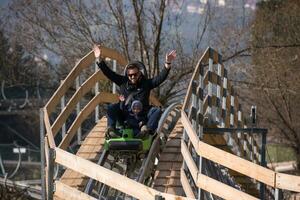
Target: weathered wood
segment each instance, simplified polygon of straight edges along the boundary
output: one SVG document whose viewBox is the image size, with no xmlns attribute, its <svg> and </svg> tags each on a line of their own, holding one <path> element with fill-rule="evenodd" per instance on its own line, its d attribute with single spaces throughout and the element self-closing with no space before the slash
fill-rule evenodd
<svg viewBox="0 0 300 200">
<path fill-rule="evenodd" d="M 96 164 L 76 156 L 63 150 L 56 148 L 56 157 L 55 161 L 59 164 L 71 169 L 79 172 L 83 174 L 101 182 L 109 186 L 127 194 L 140 199 L 151 200 L 157 195 L 161 195 L 167 200 L 191 199 L 192 198 L 183 197 L 159 192 L 155 190 L 133 180 Z"/>
<path fill-rule="evenodd" d="M 54 195 L 62 199 L 82 200 L 97 200 L 97 199 L 88 195 L 87 194 L 73 188 L 59 181 L 57 181 L 55 182 L 56 190 L 54 194 Z"/>
<path fill-rule="evenodd" d="M 205 175 L 201 174 L 198 175 L 197 186 L 224 199 L 229 200 L 237 200 L 235 199 L 244 200 L 258 200 L 258 199 L 248 194 L 238 190 L 211 178 Z"/>
<path fill-rule="evenodd" d="M 59 147 L 63 149 L 66 149 L 70 143 L 76 133 L 76 131 L 81 124 L 90 114 L 98 104 L 108 102 L 117 102 L 118 100 L 117 96 L 114 94 L 102 92 L 103 93 L 100 93 L 96 96 L 84 107 L 80 113 L 76 118 L 69 129 L 65 138 L 64 137 L 59 146 Z"/>
<path fill-rule="evenodd" d="M 300 192 L 300 176 L 291 175 L 280 173 L 276 173 L 276 181 L 275 186 L 280 189 L 283 189 L 292 191 L 296 192 Z"/>
</svg>

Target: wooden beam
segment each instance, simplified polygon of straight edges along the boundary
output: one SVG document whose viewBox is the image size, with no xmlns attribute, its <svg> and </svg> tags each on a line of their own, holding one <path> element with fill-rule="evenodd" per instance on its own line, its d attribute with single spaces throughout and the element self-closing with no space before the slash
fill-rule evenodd
<svg viewBox="0 0 300 200">
<path fill-rule="evenodd" d="M 55 148 L 56 146 L 54 138 L 52 132 L 50 124 L 50 122 L 48 114 L 46 110 L 46 108 L 44 108 L 44 122 L 46 130 L 47 133 L 46 133 L 50 148 Z"/>
<path fill-rule="evenodd" d="M 274 187 L 275 174 L 273 171 L 251 162 L 246 160 L 227 152 L 221 150 L 217 148 L 207 144 L 201 141 L 199 141 L 199 143 L 197 151 L 199 155 L 204 157 L 212 161 L 220 164 L 231 169 L 247 176 L 253 178 L 262 182 L 270 186 Z"/>
<path fill-rule="evenodd" d="M 197 181 L 197 178 L 198 170 L 197 166 L 194 161 L 185 143 L 182 139 L 181 142 L 181 153 L 185 162 L 186 163 L 189 170 L 195 182 Z"/>
<path fill-rule="evenodd" d="M 208 107 L 208 96 L 206 96 L 204 100 L 203 106 L 203 110 L 205 113 Z M 212 95 L 211 98 L 211 102 L 212 106 L 215 106 L 216 108 L 217 101 L 217 97 L 214 95 Z"/>
<path fill-rule="evenodd" d="M 60 148 L 65 149 L 67 148 L 73 138 L 76 133 L 77 130 L 83 121 L 90 115 L 97 105 L 101 103 L 116 102 L 118 101 L 118 99 L 117 95 L 109 93 L 103 92 L 101 92 L 96 96 L 82 109 L 80 113 L 73 122 L 71 126 L 67 132 L 67 135 L 63 139 L 59 145 Z"/>
<path fill-rule="evenodd" d="M 212 75 L 211 76 L 211 81 L 210 82 L 213 84 L 217 85 L 218 76 L 215 72 L 211 71 L 212 72 L 207 71 L 205 74 L 204 79 L 204 85 L 207 85 L 209 81 L 209 76 L 208 74 Z"/>
<path fill-rule="evenodd" d="M 225 184 L 211 178 L 205 175 L 201 174 L 198 175 L 197 186 L 200 187 L 202 189 L 214 194 L 224 199 L 229 200 L 237 200 L 235 199 L 244 200 L 259 200 L 259 199 L 254 197 Z"/>
<path fill-rule="evenodd" d="M 188 181 L 187 177 L 183 169 L 184 168 L 181 168 L 180 173 L 180 179 L 182 187 L 187 197 L 195 199 L 196 198 L 193 192 L 189 182 Z"/>
<path fill-rule="evenodd" d="M 62 83 L 48 102 L 45 107 L 47 111 L 48 115 L 52 113 L 60 101 L 61 98 L 66 92 L 73 84 L 76 77 L 80 74 L 82 70 L 90 66 L 95 60 L 94 54 L 93 51 L 91 51 L 81 59 L 75 66 Z M 124 66 L 127 64 L 127 60 L 121 54 L 116 51 L 112 50 L 112 49 L 101 46 L 102 54 L 103 57 L 108 57 L 117 61 L 117 63 L 122 64 L 120 65 Z"/>
<path fill-rule="evenodd" d="M 182 109 L 181 114 L 181 121 L 189 137 L 189 138 L 193 145 L 195 149 L 198 149 L 198 146 L 199 142 L 198 144 L 199 139 L 192 126 L 185 112 Z"/>
<path fill-rule="evenodd" d="M 229 153 L 207 144 L 199 140 L 191 124 L 186 116 L 184 112 L 182 112 L 182 123 L 194 147 L 199 155 L 205 157 L 205 158 L 222 165 L 240 173 L 260 181 L 270 186 L 274 187 L 275 174 L 273 171 L 251 162 Z"/>
<path fill-rule="evenodd" d="M 67 185 L 59 181 L 55 181 L 55 187 L 56 189 L 54 194 L 55 196 L 61 198 L 59 199 L 64 199 L 69 200 L 67 199 L 78 200 L 97 200 L 97 199 L 91 196 Z"/>
<path fill-rule="evenodd" d="M 159 195 L 163 197 L 167 200 L 192 200 L 192 198 L 178 196 L 160 192 L 144 185 L 133 180 L 129 178 L 91 162 L 74 155 L 56 147 L 56 157 L 55 161 L 59 164 L 92 178 L 120 191 L 129 195 L 135 198 L 147 200 L 154 200 L 155 195 Z"/>
<path fill-rule="evenodd" d="M 205 51 L 205 52 L 202 56 L 197 63 L 196 68 L 197 69 L 195 69 L 190 82 L 187 90 L 187 95 L 185 97 L 183 105 L 183 110 L 185 110 L 187 108 L 188 102 L 190 98 L 192 93 L 191 89 L 192 87 L 192 82 L 197 79 L 195 78 L 199 75 L 201 64 L 201 63 L 207 61 L 207 60 L 209 56 L 209 46 Z"/>
<path fill-rule="evenodd" d="M 102 72 L 101 71 L 97 71 L 84 82 L 74 94 L 69 101 L 66 106 L 61 112 L 57 118 L 56 119 L 52 126 L 52 132 L 54 137 L 55 137 L 59 130 L 66 121 L 69 116 L 75 108 L 77 104 L 83 96 L 93 88 L 96 82 L 102 79 L 103 80 L 105 80 L 106 79 Z"/>
<path fill-rule="evenodd" d="M 276 185 L 275 183 L 276 188 L 288 190 L 296 192 L 300 192 L 300 176 L 291 175 L 280 173 L 276 173 Z"/>
</svg>

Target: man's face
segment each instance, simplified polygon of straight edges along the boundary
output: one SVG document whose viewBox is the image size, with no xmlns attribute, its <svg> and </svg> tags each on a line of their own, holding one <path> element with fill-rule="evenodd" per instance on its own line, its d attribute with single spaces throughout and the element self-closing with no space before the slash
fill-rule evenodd
<svg viewBox="0 0 300 200">
<path fill-rule="evenodd" d="M 140 71 L 136 68 L 131 68 L 133 69 L 128 69 L 127 71 L 127 75 L 129 79 L 129 81 L 133 84 L 137 84 L 138 81 L 140 77 Z"/>
</svg>

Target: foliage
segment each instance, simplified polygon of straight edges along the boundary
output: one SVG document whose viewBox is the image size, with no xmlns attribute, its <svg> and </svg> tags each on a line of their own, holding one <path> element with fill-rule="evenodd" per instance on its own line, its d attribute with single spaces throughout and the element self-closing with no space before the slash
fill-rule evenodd
<svg viewBox="0 0 300 200">
<path fill-rule="evenodd" d="M 3 31 L 0 29 L 0 81 L 5 81 L 6 84 L 10 86 L 18 85 L 22 85 L 31 86 L 36 85 L 37 81 L 39 77 L 36 73 L 37 64 L 32 56 L 28 54 L 26 54 L 24 49 L 21 45 L 17 44 L 12 45 L 4 35 Z"/>
</svg>

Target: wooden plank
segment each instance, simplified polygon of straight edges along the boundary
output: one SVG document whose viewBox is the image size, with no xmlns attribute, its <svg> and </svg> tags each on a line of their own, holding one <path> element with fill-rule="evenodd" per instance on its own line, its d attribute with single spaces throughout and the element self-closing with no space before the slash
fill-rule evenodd
<svg viewBox="0 0 300 200">
<path fill-rule="evenodd" d="M 97 199 L 91 196 L 87 195 L 87 194 L 75 189 L 59 181 L 55 181 L 56 190 L 55 191 L 54 195 L 62 199 L 82 200 L 97 200 Z"/>
<path fill-rule="evenodd" d="M 291 175 L 280 173 L 276 173 L 276 185 L 275 183 L 276 188 L 285 189 L 283 190 L 288 190 L 296 192 L 300 192 L 300 176 Z"/>
<path fill-rule="evenodd" d="M 189 170 L 195 182 L 197 181 L 198 168 L 197 167 L 184 141 L 182 139 L 181 146 L 181 152 L 185 162 L 186 163 Z"/>
<path fill-rule="evenodd" d="M 191 124 L 188 120 L 184 112 L 183 111 L 182 118 L 182 122 L 189 137 L 194 147 L 199 155 L 217 163 L 241 173 L 245 175 L 260 181 L 270 186 L 274 187 L 275 181 L 275 174 L 273 171 L 251 162 L 229 153 L 223 151 L 217 148 L 207 144 L 201 141 L 197 138 L 196 133 L 193 129 Z"/>
<path fill-rule="evenodd" d="M 199 139 L 192 126 L 190 122 L 189 121 L 188 117 L 187 117 L 185 112 L 182 109 L 181 114 L 181 120 L 184 127 L 189 137 L 189 138 L 193 145 L 195 149 L 198 149 L 198 146 L 199 142 L 198 144 Z"/>
<path fill-rule="evenodd" d="M 196 68 L 197 69 L 195 69 L 190 82 L 188 87 L 186 96 L 185 97 L 183 105 L 182 110 L 185 110 L 187 108 L 189 99 L 190 99 L 192 92 L 191 90 L 192 86 L 193 79 L 194 81 L 199 74 L 200 68 L 202 67 L 201 64 L 202 62 L 207 60 L 209 55 L 209 46 L 205 51 L 205 52 L 202 56 L 197 63 Z"/>
<path fill-rule="evenodd" d="M 46 133 L 48 141 L 49 141 L 49 145 L 51 148 L 55 148 L 56 146 L 53 135 L 51 129 L 49 117 L 45 108 L 43 109 L 44 111 L 43 110 L 44 116 L 44 122 L 46 130 L 47 133 Z"/>
<path fill-rule="evenodd" d="M 45 107 L 48 114 L 48 115 L 53 112 L 55 108 L 58 104 L 59 103 L 61 98 L 66 92 L 73 84 L 76 77 L 80 74 L 82 70 L 90 66 L 95 60 L 94 54 L 93 51 L 91 51 L 86 55 L 76 64 L 72 70 L 68 75 L 63 82 L 53 95 L 48 102 Z M 119 53 L 118 52 L 106 47 L 102 46 L 101 45 L 102 55 L 104 57 L 108 57 L 112 59 L 117 61 L 120 65 L 124 66 L 128 63 L 126 59 Z"/>
<path fill-rule="evenodd" d="M 204 100 L 203 107 L 203 111 L 206 111 L 208 107 L 208 96 L 206 96 Z M 212 105 L 211 103 L 212 106 L 216 106 L 217 102 L 217 97 L 214 95 L 212 95 L 211 97 L 211 101 Z"/>
<path fill-rule="evenodd" d="M 167 200 L 192 199 L 190 198 L 184 197 L 162 193 L 144 185 L 133 180 L 127 177 L 121 175 L 96 164 L 81 158 L 56 147 L 56 157 L 55 161 L 59 164 L 76 171 L 84 175 L 88 176 L 105 184 L 127 194 L 139 199 L 152 200 L 154 199 L 155 195 L 160 195 Z"/>
<path fill-rule="evenodd" d="M 212 71 L 210 72 L 211 76 L 211 81 L 210 81 L 212 84 L 216 84 L 217 86 L 217 82 L 218 76 L 215 72 Z M 208 78 L 209 80 L 209 75 L 208 77 L 209 72 L 208 70 L 205 74 L 204 79 L 204 85 L 207 85 L 209 81 Z"/>
<path fill-rule="evenodd" d="M 70 143 L 76 133 L 77 130 L 83 121 L 92 113 L 96 106 L 100 104 L 100 103 L 111 102 L 117 102 L 118 100 L 117 95 L 109 93 L 104 92 L 100 93 L 96 96 L 84 107 L 80 113 L 76 118 L 69 129 L 65 138 L 64 137 L 59 146 L 59 147 L 63 149 L 66 149 Z"/>
<path fill-rule="evenodd" d="M 97 71 L 84 82 L 74 94 L 69 101 L 66 106 L 61 112 L 52 125 L 52 132 L 54 137 L 55 137 L 57 133 L 62 126 L 66 121 L 69 116 L 75 108 L 77 104 L 84 95 L 88 92 L 94 87 L 95 83 L 101 79 L 105 79 L 105 76 L 99 71 Z"/>
<path fill-rule="evenodd" d="M 247 194 L 232 187 L 222 183 L 207 176 L 202 174 L 198 174 L 197 185 L 199 187 L 224 199 L 229 200 L 237 200 L 235 199 L 244 200 L 259 200 L 259 199 Z"/>
<path fill-rule="evenodd" d="M 225 152 L 219 149 L 205 143 L 201 141 L 199 141 L 198 147 L 197 151 L 199 155 L 204 157 L 212 161 L 234 170 L 247 176 L 253 178 L 262 182 L 270 186 L 274 187 L 275 174 L 273 171 L 251 162 L 246 160 L 227 152 Z"/>
<path fill-rule="evenodd" d="M 187 197 L 191 198 L 195 198 L 195 196 L 190 185 L 190 183 L 189 183 L 185 173 L 183 169 L 184 168 L 181 168 L 180 173 L 180 178 L 181 184 L 185 193 Z"/>
</svg>

